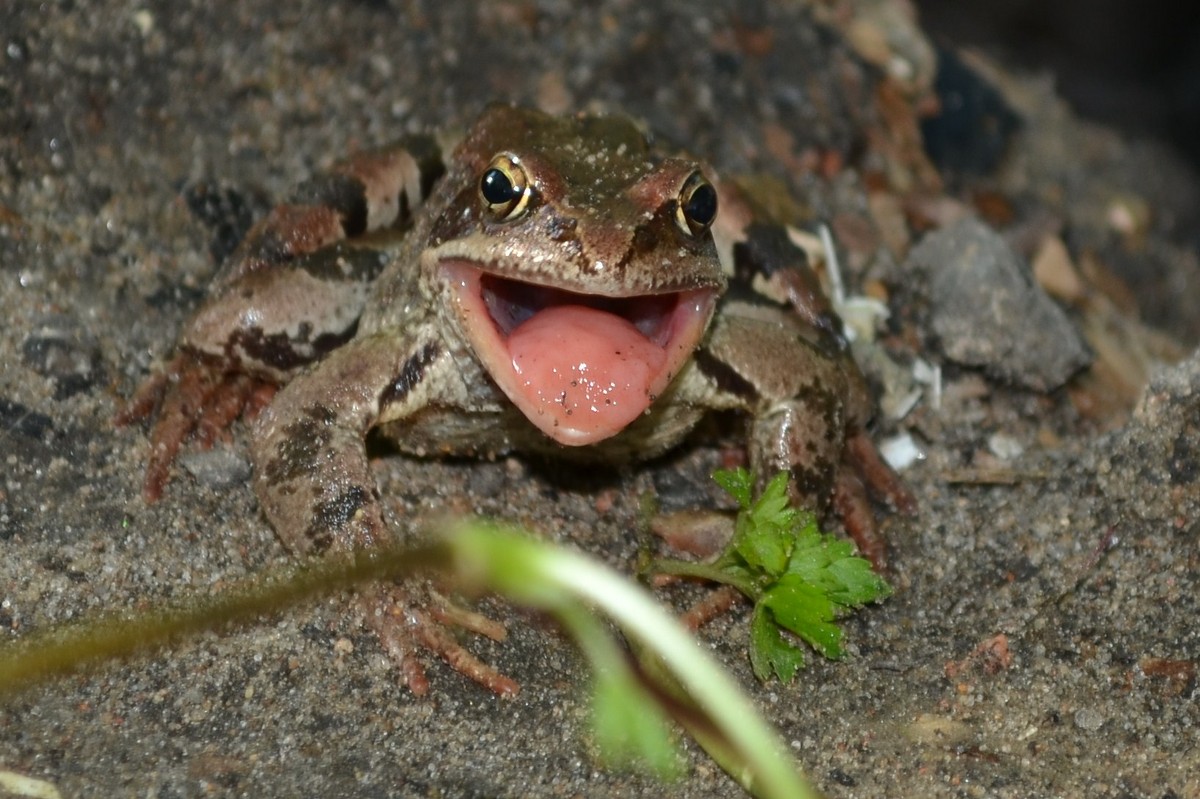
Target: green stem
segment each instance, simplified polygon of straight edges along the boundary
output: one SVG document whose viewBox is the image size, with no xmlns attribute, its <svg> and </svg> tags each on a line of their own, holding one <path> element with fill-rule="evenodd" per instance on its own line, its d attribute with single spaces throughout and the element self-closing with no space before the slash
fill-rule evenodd
<svg viewBox="0 0 1200 799">
<path fill-rule="evenodd" d="M 77 671 L 93 664 L 129 657 L 167 644 L 189 634 L 217 629 L 230 624 L 245 624 L 318 595 L 351 587 L 383 577 L 396 578 L 449 565 L 451 550 L 443 544 L 376 555 L 363 554 L 351 559 L 332 558 L 296 566 L 268 575 L 257 574 L 213 596 L 189 599 L 167 610 L 134 613 L 115 613 L 29 635 L 13 644 L 0 647 L 0 697 L 13 695 L 26 687 Z"/>
<path fill-rule="evenodd" d="M 650 573 L 699 579 L 734 587 L 753 602 L 757 602 L 763 591 L 753 578 L 740 576 L 730 571 L 726 565 L 720 562 L 712 563 L 704 563 L 667 558 L 652 560 L 648 569 Z"/>
</svg>

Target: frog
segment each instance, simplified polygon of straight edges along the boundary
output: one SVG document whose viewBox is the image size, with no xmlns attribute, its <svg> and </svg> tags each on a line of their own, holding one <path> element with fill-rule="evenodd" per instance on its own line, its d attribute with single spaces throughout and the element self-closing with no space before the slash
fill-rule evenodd
<svg viewBox="0 0 1200 799">
<path fill-rule="evenodd" d="M 348 158 L 315 175 L 253 226 L 216 274 L 207 297 L 183 328 L 173 358 L 133 395 L 117 422 L 153 419 L 143 495 L 148 502 L 159 499 L 184 444 L 210 445 L 243 416 L 251 420 L 252 484 L 264 514 L 286 548 L 301 557 L 364 551 L 394 539 L 363 443 L 372 430 L 407 455 L 496 457 L 508 453 L 617 467 L 654 458 L 679 445 L 708 413 L 729 411 L 743 420 L 747 460 L 759 476 L 788 471 L 793 499 L 820 512 L 836 514 L 864 553 L 883 568 L 885 551 L 870 499 L 910 513 L 913 495 L 882 459 L 867 431 L 874 403 L 819 278 L 783 226 L 765 220 L 746 191 L 685 153 L 660 145 L 641 123 L 619 113 L 552 114 L 496 103 L 457 136 L 417 135 Z M 499 694 L 512 694 L 519 686 L 477 658 L 445 628 L 437 594 L 386 584 L 358 593 L 364 616 L 414 693 L 426 692 L 425 649 Z M 504 630 L 457 613 L 459 626 L 501 638 Z"/>
</svg>

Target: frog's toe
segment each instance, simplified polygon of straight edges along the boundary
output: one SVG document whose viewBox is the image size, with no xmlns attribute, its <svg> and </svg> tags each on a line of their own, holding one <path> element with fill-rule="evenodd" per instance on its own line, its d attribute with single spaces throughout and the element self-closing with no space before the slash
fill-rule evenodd
<svg viewBox="0 0 1200 799">
<path fill-rule="evenodd" d="M 730 585 L 723 585 L 712 589 L 707 595 L 693 605 L 680 617 L 680 621 L 691 631 L 697 631 L 705 625 L 728 612 L 743 600 L 743 596 L 739 590 Z"/>
<path fill-rule="evenodd" d="M 425 650 L 440 658 L 456 671 L 501 697 L 513 697 L 519 692 L 519 684 L 475 656 L 459 643 L 450 632 L 450 627 L 457 627 L 501 641 L 508 633 L 503 625 L 474 612 L 459 607 L 430 590 L 427 602 L 415 603 L 409 594 L 395 585 L 363 593 L 360 598 L 367 624 L 375 633 L 386 651 L 399 668 L 404 682 L 415 695 L 424 696 L 430 687 L 419 652 Z"/>
<path fill-rule="evenodd" d="M 171 370 L 172 364 L 162 371 L 154 373 L 139 386 L 133 395 L 118 411 L 113 418 L 114 425 L 120 428 L 142 421 L 152 416 L 162 401 L 172 377 Z"/>
<path fill-rule="evenodd" d="M 872 496 L 884 500 L 900 513 L 909 516 L 915 515 L 917 511 L 917 503 L 915 497 L 902 479 L 883 459 L 871 438 L 863 431 L 859 431 L 847 439 L 845 457 L 865 482 Z"/>
<path fill-rule="evenodd" d="M 229 439 L 229 429 L 240 416 L 252 420 L 268 404 L 278 389 L 277 385 L 243 374 L 226 376 L 218 390 L 209 396 L 206 403 L 196 418 L 193 438 L 202 449 L 209 449 L 216 441 Z"/>
<path fill-rule="evenodd" d="M 119 426 L 152 417 L 156 418 L 150 436 L 150 448 L 143 487 L 143 496 L 148 503 L 160 498 L 170 477 L 171 468 L 185 442 L 194 438 L 202 448 L 208 448 L 218 439 L 224 437 L 232 423 L 243 414 L 262 408 L 276 389 L 274 385 L 243 374 L 229 372 L 204 357 L 182 352 L 161 373 L 149 378 L 115 419 Z"/>
<path fill-rule="evenodd" d="M 836 478 L 833 496 L 834 508 L 847 533 L 857 546 L 860 554 L 868 560 L 876 572 L 881 573 L 887 571 L 887 552 L 886 541 L 881 533 L 864 483 L 855 470 L 848 468 L 842 468 Z"/>
</svg>

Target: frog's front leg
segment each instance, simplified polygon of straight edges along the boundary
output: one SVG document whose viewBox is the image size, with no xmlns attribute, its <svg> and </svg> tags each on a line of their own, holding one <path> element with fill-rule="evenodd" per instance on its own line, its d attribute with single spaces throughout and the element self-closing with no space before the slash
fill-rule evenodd
<svg viewBox="0 0 1200 799">
<path fill-rule="evenodd" d="M 870 463 L 885 469 L 907 497 L 906 491 L 888 467 L 879 459 L 873 444 L 863 430 L 847 433 L 842 415 L 830 407 L 827 399 L 819 396 L 796 397 L 775 403 L 764 413 L 753 420 L 750 433 L 750 460 L 755 473 L 765 478 L 784 470 L 790 474 L 790 493 L 797 506 L 824 512 L 831 504 L 862 555 L 880 572 L 887 568 L 886 543 L 880 534 L 865 483 L 875 486 L 876 482 L 865 477 L 854 450 L 864 442 L 870 453 Z M 899 509 L 910 512 L 912 507 L 905 503 Z"/>
<path fill-rule="evenodd" d="M 841 464 L 848 424 L 848 410 L 844 400 L 848 381 L 836 358 L 832 359 L 807 338 L 795 318 L 782 310 L 745 301 L 727 302 L 708 342 L 709 356 L 730 372 L 725 384 L 740 397 L 749 415 L 748 458 L 754 471 L 764 483 L 780 470 L 789 472 L 792 497 L 800 504 L 822 511 L 830 505 L 835 477 Z"/>
<path fill-rule="evenodd" d="M 899 477 L 883 462 L 864 428 L 870 407 L 864 379 L 846 349 L 779 304 L 752 291 L 727 297 L 708 341 L 702 368 L 713 374 L 725 397 L 731 397 L 750 415 L 749 458 L 755 473 L 764 481 L 780 470 L 789 472 L 792 498 L 799 504 L 823 512 L 832 505 L 861 551 L 878 570 L 886 568 L 886 550 L 869 500 L 868 491 L 906 514 L 915 510 L 915 501 Z"/>
<path fill-rule="evenodd" d="M 208 298 L 183 329 L 175 357 L 163 371 L 147 380 L 116 419 L 119 425 L 156 415 L 143 493 L 149 501 L 159 497 L 173 461 L 184 441 L 194 435 L 206 447 L 244 412 L 250 415 L 264 404 L 276 388 L 302 368 L 345 342 L 354 332 L 372 282 L 386 264 L 386 254 L 358 243 L 364 233 L 405 225 L 408 212 L 422 201 L 432 181 L 442 170 L 438 148 L 430 137 L 411 137 L 392 146 L 344 161 L 299 187 L 291 199 L 254 226 L 213 280 Z"/>
<path fill-rule="evenodd" d="M 790 474 L 790 493 L 795 504 L 823 513 L 832 505 L 861 552 L 880 570 L 886 567 L 885 548 L 862 479 L 903 510 L 909 510 L 907 489 L 877 455 L 874 446 L 860 426 L 848 397 L 858 382 L 847 373 L 842 358 L 831 354 L 805 336 L 795 317 L 777 308 L 742 302 L 729 302 L 709 341 L 710 356 L 726 370 L 726 389 L 738 395 L 749 414 L 748 453 L 752 469 L 763 482 L 781 470 Z M 869 451 L 868 469 L 861 468 L 863 446 Z"/>
<path fill-rule="evenodd" d="M 255 463 L 255 489 L 265 514 L 287 547 L 297 554 L 347 553 L 380 545 L 392 537 L 383 517 L 379 494 L 363 445 L 367 432 L 380 420 L 385 402 L 389 421 L 407 416 L 427 403 L 425 378 L 449 366 L 449 358 L 437 341 L 417 333 L 413 346 L 398 346 L 395 334 L 377 334 L 356 339 L 286 385 L 257 419 L 252 450 Z M 419 647 L 432 651 L 460 672 L 503 696 L 517 693 L 517 684 L 472 656 L 445 632 L 439 623 L 444 620 L 493 637 L 503 636 L 503 627 L 457 614 L 434 595 L 417 600 L 401 587 L 378 585 L 365 588 L 358 596 L 367 622 L 400 668 L 405 681 L 414 693 L 423 694 L 429 685 L 415 651 Z"/>
</svg>

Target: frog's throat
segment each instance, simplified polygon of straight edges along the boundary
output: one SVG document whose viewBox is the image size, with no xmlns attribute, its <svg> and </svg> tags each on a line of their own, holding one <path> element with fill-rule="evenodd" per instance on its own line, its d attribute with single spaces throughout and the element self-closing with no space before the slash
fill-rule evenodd
<svg viewBox="0 0 1200 799">
<path fill-rule="evenodd" d="M 441 262 L 442 272 L 453 293 L 458 318 L 481 363 L 513 404 L 543 433 L 565 446 L 584 446 L 614 436 L 645 412 L 693 354 L 711 317 L 717 297 L 716 289 L 704 288 L 664 294 L 619 298 L 582 294 L 505 279 L 482 271 L 475 262 L 450 258 Z"/>
</svg>

